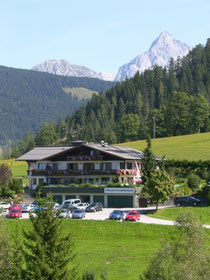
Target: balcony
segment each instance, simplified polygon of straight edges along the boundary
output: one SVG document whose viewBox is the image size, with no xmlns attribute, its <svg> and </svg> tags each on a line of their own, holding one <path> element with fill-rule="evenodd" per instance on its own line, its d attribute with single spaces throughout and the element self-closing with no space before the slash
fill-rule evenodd
<svg viewBox="0 0 210 280">
<path fill-rule="evenodd" d="M 112 170 L 114 169 L 108 170 L 36 170 L 34 169 L 29 171 L 29 174 L 33 176 L 42 176 L 49 177 L 69 176 L 79 176 L 96 175 L 115 175 L 119 174 L 118 171 L 119 170 Z"/>
<path fill-rule="evenodd" d="M 71 155 L 73 156 L 68 156 L 67 159 L 69 161 L 99 161 L 103 160 L 103 156 L 99 155 L 92 156 L 90 155 Z"/>
</svg>

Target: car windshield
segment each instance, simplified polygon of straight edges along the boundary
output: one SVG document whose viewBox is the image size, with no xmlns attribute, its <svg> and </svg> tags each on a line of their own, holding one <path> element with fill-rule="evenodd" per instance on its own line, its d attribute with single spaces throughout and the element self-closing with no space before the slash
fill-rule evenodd
<svg viewBox="0 0 210 280">
<path fill-rule="evenodd" d="M 128 215 L 136 215 L 138 213 L 134 212 L 129 212 Z"/>
<path fill-rule="evenodd" d="M 82 213 L 83 211 L 79 209 L 77 210 L 75 210 L 74 213 Z"/>
<path fill-rule="evenodd" d="M 17 209 L 13 209 L 12 208 L 11 213 L 16 213 L 20 211 Z"/>
<path fill-rule="evenodd" d="M 115 210 L 114 209 L 113 214 L 119 214 L 117 215 L 121 214 L 121 211 Z"/>
<path fill-rule="evenodd" d="M 92 203 L 91 202 L 90 207 L 95 207 L 96 205 L 96 203 Z"/>
<path fill-rule="evenodd" d="M 63 208 L 62 213 L 67 213 L 67 211 L 68 210 L 64 209 Z"/>
</svg>

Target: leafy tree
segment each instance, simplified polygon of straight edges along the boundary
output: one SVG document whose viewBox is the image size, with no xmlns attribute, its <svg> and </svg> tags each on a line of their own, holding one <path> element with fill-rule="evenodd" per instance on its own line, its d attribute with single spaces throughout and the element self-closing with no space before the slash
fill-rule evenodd
<svg viewBox="0 0 210 280">
<path fill-rule="evenodd" d="M 206 235 L 204 230 L 202 226 L 198 221 L 193 212 L 187 211 L 181 214 L 177 219 L 177 223 L 178 227 L 176 227 L 178 234 L 174 236 L 170 241 L 164 241 L 162 244 L 160 249 L 156 252 L 152 258 L 148 267 L 144 274 L 140 278 L 140 280 L 208 280 L 210 273 L 210 259 L 209 248 L 206 247 Z"/>
<path fill-rule="evenodd" d="M 190 174 L 187 179 L 187 186 L 194 191 L 195 191 L 197 190 L 199 186 L 201 181 L 199 176 L 195 174 Z"/>
<path fill-rule="evenodd" d="M 156 211 L 158 210 L 158 206 L 160 202 L 163 203 L 170 198 L 170 197 L 174 192 L 174 182 L 167 173 L 163 170 L 154 170 L 156 171 L 152 172 L 150 177 L 147 183 L 146 188 L 148 195 L 149 193 L 150 198 L 150 202 L 155 204 L 156 206 Z"/>
<path fill-rule="evenodd" d="M 37 279 L 42 280 L 55 280 L 60 279 L 64 280 L 77 279 L 76 268 L 72 265 L 72 261 L 76 255 L 72 252 L 74 248 L 72 238 L 70 235 L 63 236 L 62 231 L 62 220 L 58 218 L 58 213 L 53 212 L 52 209 L 53 203 L 44 199 L 40 201 L 41 206 L 47 207 L 36 213 L 36 218 L 32 213 L 30 216 L 30 220 L 32 225 L 32 229 L 27 231 L 24 230 L 24 256 L 26 264 L 25 274 L 24 279 L 29 279 L 33 280 Z"/>
</svg>

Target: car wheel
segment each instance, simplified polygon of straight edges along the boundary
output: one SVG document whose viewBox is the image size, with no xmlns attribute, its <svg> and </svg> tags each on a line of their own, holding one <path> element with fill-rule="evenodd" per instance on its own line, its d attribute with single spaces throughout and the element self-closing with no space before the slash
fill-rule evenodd
<svg viewBox="0 0 210 280">
<path fill-rule="evenodd" d="M 177 204 L 178 208 L 180 205 L 178 202 Z"/>
<path fill-rule="evenodd" d="M 198 206 L 197 205 L 196 201 L 195 203 L 193 203 L 194 206 Z"/>
</svg>

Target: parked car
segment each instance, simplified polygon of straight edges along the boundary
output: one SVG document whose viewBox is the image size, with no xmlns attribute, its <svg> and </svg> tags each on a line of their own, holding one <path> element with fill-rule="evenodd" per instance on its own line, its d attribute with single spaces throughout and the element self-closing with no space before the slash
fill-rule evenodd
<svg viewBox="0 0 210 280">
<path fill-rule="evenodd" d="M 103 204 L 99 202 L 95 203 L 91 203 L 88 207 L 86 207 L 85 211 L 87 212 L 91 212 L 102 211 L 103 209 Z"/>
<path fill-rule="evenodd" d="M 138 211 L 133 210 L 129 212 L 126 216 L 125 220 L 130 221 L 135 221 L 140 220 L 140 215 L 139 211 Z"/>
<path fill-rule="evenodd" d="M 76 204 L 82 203 L 81 202 L 81 200 L 79 199 L 68 199 L 70 200 L 65 200 L 62 204 L 62 208 L 68 209 L 67 208 L 72 212 L 74 209 Z"/>
<path fill-rule="evenodd" d="M 19 208 L 21 210 L 23 206 L 23 204 L 14 204 L 9 207 L 9 211 L 11 211 L 13 209 Z"/>
<path fill-rule="evenodd" d="M 61 211 L 58 216 L 60 218 L 69 218 L 69 210 L 64 208 L 64 209 L 59 210 Z"/>
<path fill-rule="evenodd" d="M 22 212 L 24 212 L 28 213 L 34 211 L 35 208 L 33 204 L 24 204 L 22 208 Z"/>
<path fill-rule="evenodd" d="M 54 211 L 58 211 L 62 209 L 61 208 L 62 206 L 58 204 L 55 204 L 54 207 Z"/>
<path fill-rule="evenodd" d="M 0 201 L 0 208 L 3 209 L 10 209 L 8 208 L 12 205 L 8 202 Z"/>
<path fill-rule="evenodd" d="M 73 219 L 80 219 L 85 218 L 86 213 L 85 212 L 85 211 L 81 209 L 77 209 L 73 211 L 72 216 Z"/>
<path fill-rule="evenodd" d="M 123 211 L 119 210 L 115 210 L 111 213 L 110 214 L 109 219 L 114 220 L 124 220 L 125 218 L 125 213 Z"/>
<path fill-rule="evenodd" d="M 89 204 L 90 203 L 79 203 L 75 205 L 75 210 L 78 209 L 85 210 L 87 206 L 88 208 Z"/>
<path fill-rule="evenodd" d="M 0 217 L 8 217 L 9 213 L 9 210 L 8 209 L 0 208 Z"/>
<path fill-rule="evenodd" d="M 9 213 L 9 218 L 21 218 L 22 216 L 22 211 L 18 208 L 13 208 Z"/>
<path fill-rule="evenodd" d="M 174 203 L 176 206 L 180 206 L 182 205 L 184 206 L 193 205 L 195 206 L 200 204 L 201 202 L 200 200 L 191 196 L 184 196 L 180 197 L 176 197 L 174 201 Z"/>
</svg>

